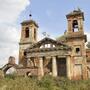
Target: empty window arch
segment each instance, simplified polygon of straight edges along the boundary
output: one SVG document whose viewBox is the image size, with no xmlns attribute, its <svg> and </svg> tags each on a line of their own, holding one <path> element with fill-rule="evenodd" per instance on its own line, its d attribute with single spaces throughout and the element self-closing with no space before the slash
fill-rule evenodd
<svg viewBox="0 0 90 90">
<path fill-rule="evenodd" d="M 72 23 L 73 28 L 73 32 L 77 32 L 78 30 L 78 21 L 77 20 L 73 20 L 73 25 Z"/>
<path fill-rule="evenodd" d="M 25 32 L 25 38 L 29 38 L 29 29 L 30 28 L 26 27 Z"/>
<path fill-rule="evenodd" d="M 34 40 L 36 40 L 36 29 L 34 29 Z"/>
</svg>

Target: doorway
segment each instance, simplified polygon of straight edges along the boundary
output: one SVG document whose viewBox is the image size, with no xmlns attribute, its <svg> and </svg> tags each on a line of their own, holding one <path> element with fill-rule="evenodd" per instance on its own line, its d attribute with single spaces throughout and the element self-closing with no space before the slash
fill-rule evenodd
<svg viewBox="0 0 90 90">
<path fill-rule="evenodd" d="M 57 72 L 58 76 L 65 77 L 66 77 L 67 73 L 66 68 L 66 58 L 57 58 Z"/>
</svg>

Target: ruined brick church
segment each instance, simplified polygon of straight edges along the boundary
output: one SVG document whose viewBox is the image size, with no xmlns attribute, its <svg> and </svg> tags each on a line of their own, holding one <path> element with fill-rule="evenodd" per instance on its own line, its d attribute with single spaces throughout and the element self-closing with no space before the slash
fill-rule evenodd
<svg viewBox="0 0 90 90">
<path fill-rule="evenodd" d="M 66 15 L 67 21 L 67 29 L 63 36 L 55 40 L 52 39 L 48 37 L 46 37 L 39 41 L 37 39 L 38 35 L 38 31 L 39 25 L 33 20 L 32 19 L 24 21 L 21 24 L 22 29 L 21 30 L 21 37 L 19 45 L 19 65 L 15 66 L 17 67 L 16 69 L 19 74 L 22 73 L 26 73 L 32 75 L 36 75 L 40 77 L 44 77 L 43 76 L 48 74 L 53 76 L 56 77 L 66 77 L 70 79 L 86 79 L 90 77 L 90 61 L 89 54 L 90 56 L 90 50 L 85 48 L 85 44 L 87 41 L 87 37 L 84 32 L 84 27 L 83 23 L 85 19 L 84 18 L 84 14 L 79 8 L 78 10 L 74 10 L 74 11 Z M 87 59 L 88 57 L 89 59 Z"/>
</svg>

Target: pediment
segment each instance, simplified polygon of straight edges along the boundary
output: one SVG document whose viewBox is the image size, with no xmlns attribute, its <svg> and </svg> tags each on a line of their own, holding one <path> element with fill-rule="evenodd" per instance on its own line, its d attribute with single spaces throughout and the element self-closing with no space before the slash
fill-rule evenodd
<svg viewBox="0 0 90 90">
<path fill-rule="evenodd" d="M 30 47 L 27 49 L 26 48 L 26 52 L 27 50 L 38 49 L 45 49 L 43 50 L 48 49 L 54 49 L 52 48 L 56 49 L 54 48 L 59 49 L 66 49 L 70 48 L 70 47 L 66 45 L 59 41 L 54 40 L 50 38 L 47 38 L 47 37 L 43 39 L 34 44 Z"/>
<path fill-rule="evenodd" d="M 57 45 L 61 45 L 61 43 L 56 41 L 57 40 L 54 40 L 50 38 L 45 38 L 41 40 L 32 46 L 34 47 L 32 48 L 47 48 L 56 47 Z"/>
</svg>

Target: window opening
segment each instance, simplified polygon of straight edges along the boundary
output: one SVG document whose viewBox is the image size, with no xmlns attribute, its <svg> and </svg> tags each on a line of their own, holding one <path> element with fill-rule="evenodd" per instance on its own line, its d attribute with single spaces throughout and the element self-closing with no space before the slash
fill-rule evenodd
<svg viewBox="0 0 90 90">
<path fill-rule="evenodd" d="M 76 48 L 76 53 L 80 53 L 80 48 Z"/>
<path fill-rule="evenodd" d="M 34 29 L 34 40 L 36 40 L 36 29 Z"/>
<path fill-rule="evenodd" d="M 25 37 L 28 38 L 29 36 L 29 28 L 27 27 L 25 31 Z"/>
<path fill-rule="evenodd" d="M 77 32 L 78 30 L 78 24 L 77 20 L 74 20 L 73 23 L 73 32 Z"/>
</svg>

